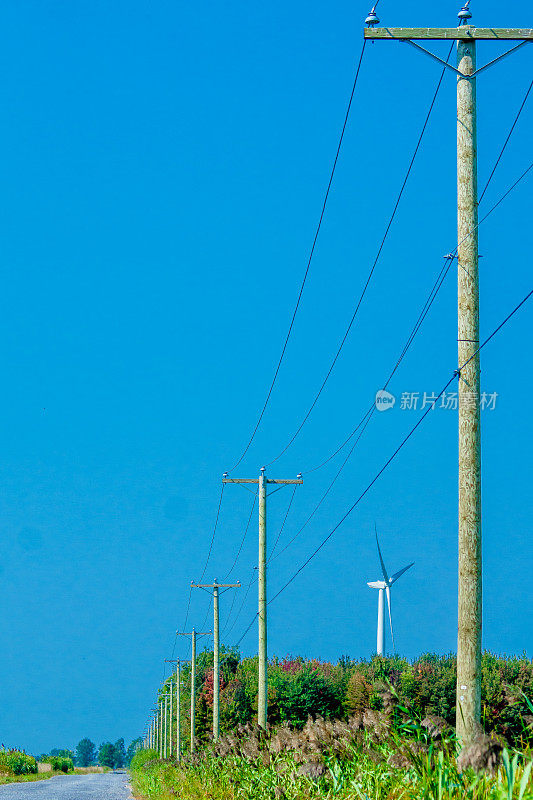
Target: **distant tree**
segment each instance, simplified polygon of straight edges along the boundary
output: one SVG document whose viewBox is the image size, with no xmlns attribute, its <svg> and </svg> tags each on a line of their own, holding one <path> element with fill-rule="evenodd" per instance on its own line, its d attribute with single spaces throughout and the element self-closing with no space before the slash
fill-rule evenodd
<svg viewBox="0 0 533 800">
<path fill-rule="evenodd" d="M 76 748 L 76 762 L 79 767 L 86 767 L 92 765 L 96 759 L 96 745 L 88 738 L 83 738 L 78 744 Z"/>
<path fill-rule="evenodd" d="M 129 766 L 133 757 L 136 753 L 136 752 L 142 748 L 143 742 L 142 736 L 131 742 L 126 752 L 126 757 L 125 762 L 126 766 Z"/>
<path fill-rule="evenodd" d="M 100 766 L 106 766 L 114 769 L 115 763 L 115 750 L 114 745 L 110 742 L 105 742 L 100 745 L 98 756 L 98 762 Z"/>
<path fill-rule="evenodd" d="M 114 767 L 119 768 L 124 767 L 126 758 L 125 743 L 123 738 L 121 738 L 114 744 Z"/>
</svg>

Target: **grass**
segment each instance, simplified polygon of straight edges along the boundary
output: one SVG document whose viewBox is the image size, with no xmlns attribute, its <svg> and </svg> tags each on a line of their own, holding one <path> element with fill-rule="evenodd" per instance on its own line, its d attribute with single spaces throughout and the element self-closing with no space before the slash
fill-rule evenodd
<svg viewBox="0 0 533 800">
<path fill-rule="evenodd" d="M 281 728 L 267 736 L 251 726 L 242 726 L 223 737 L 216 746 L 207 747 L 193 759 L 185 757 L 182 764 L 159 760 L 154 750 L 140 751 L 132 761 L 131 769 L 134 794 L 147 800 L 313 800 L 320 798 L 331 800 L 473 800 L 533 800 L 532 754 L 529 748 L 523 751 L 508 749 L 495 739 L 484 737 L 472 748 L 457 756 L 457 744 L 452 731 L 430 732 L 414 720 L 401 724 L 381 712 L 371 712 L 367 715 L 354 716 L 347 722 L 309 721 L 303 730 Z"/>
<path fill-rule="evenodd" d="M 61 771 L 52 772 L 18 775 L 0 775 L 0 785 L 24 782 L 32 782 L 44 780 L 54 777 L 66 775 Z"/>
<path fill-rule="evenodd" d="M 327 771 L 322 778 L 315 780 L 296 774 L 298 766 L 290 757 L 280 757 L 273 766 L 266 768 L 257 763 L 251 764 L 241 757 L 233 756 L 222 760 L 209 756 L 196 765 L 179 767 L 168 763 L 156 762 L 132 770 L 134 794 L 149 800 L 232 800 L 310 800 L 316 798 L 336 798 L 340 800 L 434 800 L 532 800 L 531 763 L 517 754 L 504 756 L 504 762 L 494 775 L 478 775 L 471 770 L 459 775 L 453 760 L 440 751 L 435 759 L 430 758 L 409 769 L 395 769 L 383 764 L 377 764 L 367 756 L 355 753 L 352 759 L 342 762 L 332 758 L 326 762 Z"/>
</svg>

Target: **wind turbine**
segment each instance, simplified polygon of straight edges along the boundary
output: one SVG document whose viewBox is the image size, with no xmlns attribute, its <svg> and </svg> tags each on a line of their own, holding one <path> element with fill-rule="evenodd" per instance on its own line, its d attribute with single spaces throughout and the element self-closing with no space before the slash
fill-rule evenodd
<svg viewBox="0 0 533 800">
<path fill-rule="evenodd" d="M 368 587 L 379 589 L 378 603 L 377 642 L 377 655 L 384 655 L 385 634 L 384 617 L 384 591 L 387 597 L 389 621 L 393 646 L 393 650 L 395 650 L 394 638 L 392 624 L 390 589 L 394 582 L 414 564 L 413 562 L 397 572 L 389 578 L 384 563 L 380 547 L 376 529 L 375 533 L 378 552 L 384 580 L 368 582 Z"/>
</svg>

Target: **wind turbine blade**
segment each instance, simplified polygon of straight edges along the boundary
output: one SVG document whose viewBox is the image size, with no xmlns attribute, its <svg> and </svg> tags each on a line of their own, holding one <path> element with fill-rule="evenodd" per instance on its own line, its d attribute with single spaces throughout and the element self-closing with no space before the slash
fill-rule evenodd
<svg viewBox="0 0 533 800">
<path fill-rule="evenodd" d="M 375 533 L 378 551 L 380 561 L 384 578 L 388 585 L 389 581 L 389 580 L 384 563 L 381 552 L 378 538 L 376 524 L 375 526 Z"/>
<path fill-rule="evenodd" d="M 390 579 L 389 584 L 391 585 L 403 574 L 414 565 L 415 561 L 411 563 L 393 575 Z"/>
<path fill-rule="evenodd" d="M 390 589 L 387 585 L 386 590 L 388 609 L 389 621 L 393 648 L 393 652 L 396 653 L 394 637 L 392 624 L 391 607 L 391 596 Z"/>
</svg>

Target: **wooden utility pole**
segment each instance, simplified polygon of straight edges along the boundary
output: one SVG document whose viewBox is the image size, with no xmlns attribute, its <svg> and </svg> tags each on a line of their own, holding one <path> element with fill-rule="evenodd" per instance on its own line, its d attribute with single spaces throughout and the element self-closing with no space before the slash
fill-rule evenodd
<svg viewBox="0 0 533 800">
<path fill-rule="evenodd" d="M 233 584 L 225 584 L 219 583 L 216 578 L 213 584 L 195 584 L 191 582 L 191 588 L 213 589 L 214 627 L 214 649 L 213 688 L 213 738 L 216 742 L 219 737 L 220 688 L 220 649 L 219 626 L 219 589 L 241 588 L 240 582 Z"/>
<path fill-rule="evenodd" d="M 152 718 L 152 736 L 151 745 L 152 749 L 157 750 L 157 722 L 158 718 L 157 716 L 158 712 L 158 708 L 152 708 L 153 715 Z"/>
<path fill-rule="evenodd" d="M 181 698 L 180 675 L 180 661 L 178 658 L 176 665 L 176 749 L 177 761 L 181 762 Z"/>
<path fill-rule="evenodd" d="M 169 687 L 169 696 L 170 716 L 169 725 L 170 729 L 169 734 L 169 757 L 172 758 L 173 746 L 173 741 L 172 737 L 173 733 L 173 684 L 171 679 Z"/>
<path fill-rule="evenodd" d="M 196 692 L 196 641 L 198 636 L 203 636 L 210 635 L 212 631 L 199 633 L 193 628 L 191 633 L 178 632 L 178 635 L 191 636 L 191 708 L 190 731 L 190 748 L 191 754 L 195 752 L 195 714 Z"/>
<path fill-rule="evenodd" d="M 163 757 L 163 724 L 162 703 L 164 702 L 160 698 L 159 705 L 159 749 L 159 758 L 162 759 Z"/>
<path fill-rule="evenodd" d="M 468 22 L 472 17 L 467 1 L 459 13 L 459 28 L 378 28 L 379 20 L 373 10 L 367 18 L 368 28 L 364 30 L 365 39 L 395 40 L 409 43 L 456 74 L 457 84 L 458 290 L 459 465 L 458 558 L 458 632 L 456 722 L 457 734 L 463 745 L 470 743 L 480 730 L 481 688 L 482 567 L 481 562 L 481 464 L 479 328 L 478 231 L 476 97 L 476 76 L 494 63 L 533 39 L 533 29 L 477 28 Z M 501 40 L 520 41 L 519 45 L 476 70 L 476 44 L 478 40 Z M 448 64 L 416 42 L 416 40 L 457 40 L 457 67 Z"/>
<path fill-rule="evenodd" d="M 185 660 L 173 660 L 165 659 L 165 663 L 176 664 L 176 676 L 175 680 L 176 694 L 176 752 L 177 760 L 181 761 L 181 680 L 180 669 L 181 663 L 185 663 Z M 170 738 L 171 742 L 170 746 L 171 750 L 170 754 L 172 755 L 172 698 L 171 701 L 171 729 Z M 172 690 L 171 692 L 171 699 L 172 697 Z"/>
<path fill-rule="evenodd" d="M 167 749 L 168 737 L 168 691 L 164 698 L 164 758 L 167 759 L 167 755 L 168 753 Z"/>
<path fill-rule="evenodd" d="M 267 534 L 267 484 L 279 484 L 279 488 L 285 485 L 304 483 L 300 475 L 295 479 L 267 479 L 265 475 L 265 467 L 261 467 L 259 478 L 251 479 L 229 478 L 226 472 L 223 477 L 223 483 L 249 484 L 258 484 L 259 530 L 258 577 L 258 725 L 266 730 L 267 724 L 268 698 L 267 655 Z"/>
</svg>

